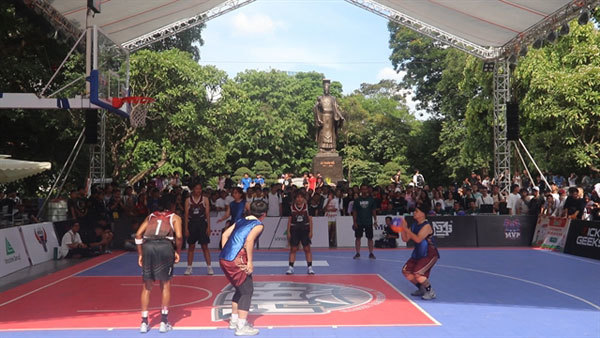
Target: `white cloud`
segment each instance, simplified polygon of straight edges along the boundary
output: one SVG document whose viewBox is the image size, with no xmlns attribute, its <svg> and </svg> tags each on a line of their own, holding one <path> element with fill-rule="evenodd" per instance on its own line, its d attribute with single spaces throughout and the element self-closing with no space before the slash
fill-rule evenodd
<svg viewBox="0 0 600 338">
<path fill-rule="evenodd" d="M 394 80 L 398 82 L 401 82 L 405 74 L 404 70 L 399 73 L 398 73 L 391 67 L 385 67 L 378 72 L 377 77 L 377 81 L 380 81 L 386 79 Z"/>
<path fill-rule="evenodd" d="M 285 26 L 282 21 L 274 21 L 270 16 L 263 14 L 255 14 L 247 15 L 244 13 L 239 13 L 233 17 L 232 21 L 233 29 L 232 34 L 238 36 L 244 36 L 262 34 L 273 34 L 277 28 L 284 28 Z"/>
</svg>

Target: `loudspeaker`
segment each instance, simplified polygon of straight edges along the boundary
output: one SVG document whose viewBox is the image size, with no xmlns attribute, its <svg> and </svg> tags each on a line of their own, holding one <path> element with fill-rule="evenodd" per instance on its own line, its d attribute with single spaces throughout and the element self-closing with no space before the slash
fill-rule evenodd
<svg viewBox="0 0 600 338">
<path fill-rule="evenodd" d="M 86 110 L 85 115 L 85 144 L 98 144 L 98 110 Z"/>
<path fill-rule="evenodd" d="M 507 133 L 507 140 L 512 141 L 516 141 L 520 138 L 519 133 L 519 114 L 518 103 L 514 102 L 510 102 L 506 104 Z"/>
</svg>

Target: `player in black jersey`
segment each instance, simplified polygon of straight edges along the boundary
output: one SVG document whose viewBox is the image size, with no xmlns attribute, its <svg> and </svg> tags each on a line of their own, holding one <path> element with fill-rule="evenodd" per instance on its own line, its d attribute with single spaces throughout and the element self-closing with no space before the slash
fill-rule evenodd
<svg viewBox="0 0 600 338">
<path fill-rule="evenodd" d="M 210 206 L 208 198 L 202 195 L 202 185 L 196 182 L 192 188 L 192 192 L 185 202 L 184 230 L 188 245 L 187 268 L 183 274 L 190 275 L 192 272 L 192 267 L 194 256 L 195 244 L 199 243 L 203 252 L 207 268 L 208 275 L 213 275 L 214 272 L 211 266 L 211 259 L 208 247 L 210 240 L 211 227 L 210 226 Z"/>
<path fill-rule="evenodd" d="M 300 243 L 302 244 L 308 266 L 307 273 L 312 275 L 314 272 L 312 265 L 312 255 L 310 246 L 311 244 L 313 224 L 312 223 L 312 218 L 308 212 L 308 206 L 304 194 L 297 191 L 294 202 L 291 206 L 291 215 L 288 219 L 287 231 L 287 235 L 290 246 L 289 261 L 289 267 L 285 274 L 293 274 L 294 270 L 294 265 L 296 258 L 296 253 Z"/>
</svg>

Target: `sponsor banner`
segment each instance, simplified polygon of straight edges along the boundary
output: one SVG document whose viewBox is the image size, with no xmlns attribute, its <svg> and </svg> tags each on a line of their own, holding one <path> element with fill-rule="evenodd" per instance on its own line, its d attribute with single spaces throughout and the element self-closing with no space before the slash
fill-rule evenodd
<svg viewBox="0 0 600 338">
<path fill-rule="evenodd" d="M 217 217 L 211 217 L 210 219 L 211 223 L 211 227 L 210 242 L 208 245 L 209 248 L 219 248 L 219 244 L 221 239 L 221 235 L 224 227 L 225 227 L 225 221 L 221 222 L 217 222 L 219 218 Z"/>
<path fill-rule="evenodd" d="M 4 276 L 21 269 L 30 266 L 27 254 L 20 231 L 18 227 L 10 227 L 12 228 L 0 229 L 0 277 Z"/>
<path fill-rule="evenodd" d="M 287 222 L 288 218 L 272 217 L 266 217 L 263 221 L 264 228 L 263 232 L 259 238 L 259 247 L 264 249 L 271 248 L 283 248 L 287 247 Z M 276 236 L 280 237 L 276 242 L 275 240 Z M 277 246 L 272 246 L 275 241 Z"/>
<path fill-rule="evenodd" d="M 477 227 L 475 217 L 471 216 L 428 216 L 427 219 L 431 224 L 434 230 L 435 244 L 439 247 L 474 247 L 478 246 L 476 229 Z M 412 216 L 407 216 L 406 219 L 409 226 L 415 222 Z M 411 240 L 409 245 L 410 246 L 414 246 Z"/>
<path fill-rule="evenodd" d="M 53 223 L 47 222 L 45 223 L 31 224 L 20 227 L 22 232 L 23 238 L 30 258 L 33 265 L 48 261 L 53 259 L 54 249 L 60 247 L 54 229 Z"/>
<path fill-rule="evenodd" d="M 575 255 L 597 259 L 600 259 L 600 222 L 596 222 L 577 220 L 571 220 L 564 252 Z"/>
<path fill-rule="evenodd" d="M 529 246 L 535 229 L 537 216 L 498 216 L 484 215 L 482 216 L 475 216 L 477 227 L 477 235 L 478 245 L 483 247 L 488 246 Z"/>
<path fill-rule="evenodd" d="M 571 219 L 547 216 L 539 216 L 537 222 L 533 238 L 531 243 L 532 247 L 559 252 L 563 252 L 565 247 Z"/>
</svg>

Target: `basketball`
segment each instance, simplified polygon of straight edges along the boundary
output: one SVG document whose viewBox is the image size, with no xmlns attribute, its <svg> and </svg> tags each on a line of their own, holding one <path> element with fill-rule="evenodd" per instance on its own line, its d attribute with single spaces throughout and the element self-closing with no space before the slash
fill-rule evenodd
<svg viewBox="0 0 600 338">
<path fill-rule="evenodd" d="M 391 230 L 397 233 L 401 233 L 402 231 L 402 223 L 404 222 L 404 218 L 402 217 L 395 217 L 392 219 L 392 223 L 390 227 Z"/>
</svg>

